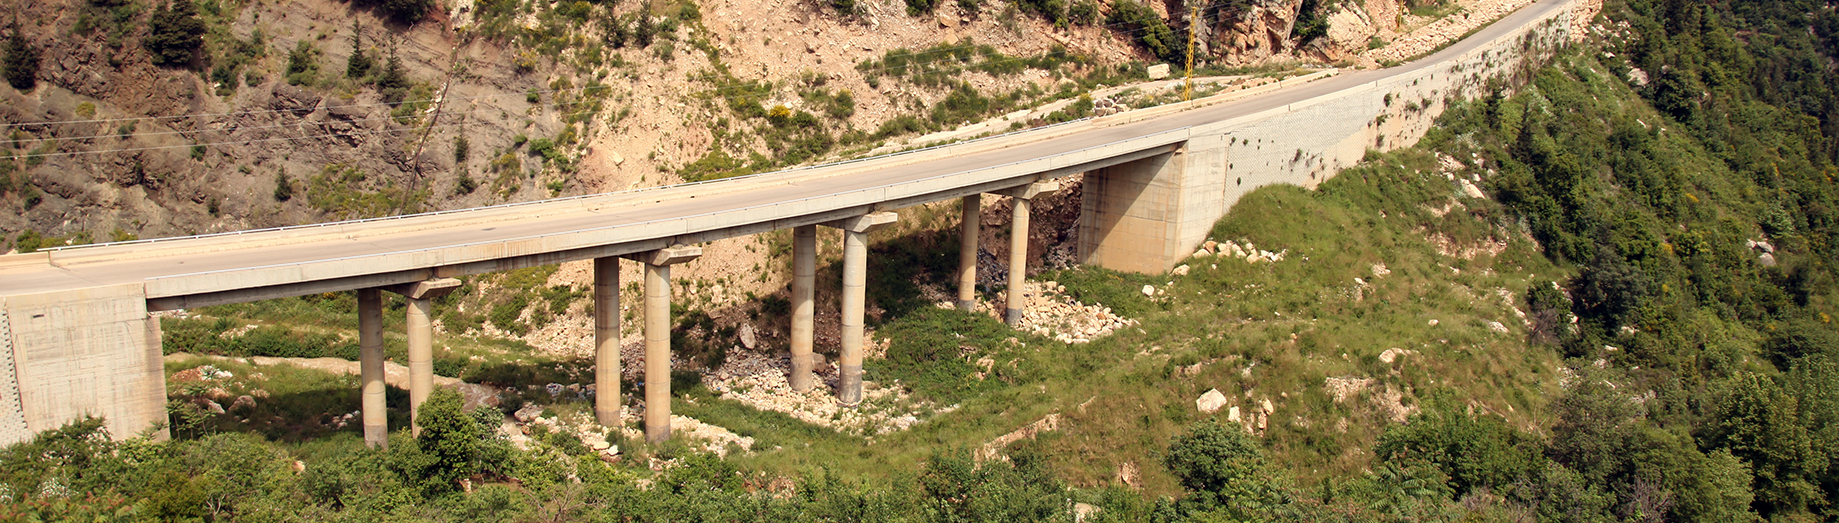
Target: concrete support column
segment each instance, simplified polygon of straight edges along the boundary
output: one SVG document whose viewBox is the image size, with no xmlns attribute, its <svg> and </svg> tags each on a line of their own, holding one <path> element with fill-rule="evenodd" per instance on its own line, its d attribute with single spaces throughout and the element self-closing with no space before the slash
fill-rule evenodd
<svg viewBox="0 0 1839 523">
<path fill-rule="evenodd" d="M 1011 326 L 1019 325 L 1023 317 L 1023 312 L 1026 306 L 1023 291 L 1025 279 L 1029 231 L 1030 199 L 1014 198 L 1013 204 L 1007 289 L 1005 322 Z"/>
<path fill-rule="evenodd" d="M 433 388 L 432 361 L 432 327 L 430 315 L 433 300 L 426 298 L 409 298 L 407 308 L 407 342 L 408 364 L 410 375 L 410 400 L 412 433 L 418 438 L 421 430 L 419 423 L 419 409 L 431 393 Z"/>
<path fill-rule="evenodd" d="M 794 229 L 793 256 L 792 306 L 790 351 L 791 357 L 791 373 L 788 380 L 794 390 L 801 392 L 811 389 L 813 381 L 814 295 L 816 260 L 816 226 L 799 226 Z"/>
<path fill-rule="evenodd" d="M 670 315 L 671 293 L 669 286 L 669 266 L 646 264 L 644 268 L 644 293 L 645 385 L 644 429 L 648 441 L 655 443 L 669 440 L 671 427 L 670 422 Z"/>
<path fill-rule="evenodd" d="M 978 246 L 981 222 L 980 195 L 972 195 L 961 198 L 961 220 L 960 265 L 958 275 L 958 291 L 956 308 L 965 311 L 973 311 L 976 303 L 975 292 Z"/>
<path fill-rule="evenodd" d="M 1023 291 L 1026 274 L 1027 251 L 1029 234 L 1030 201 L 1041 194 L 1050 193 L 1059 189 L 1058 181 L 1038 181 L 1029 184 L 997 192 L 1002 195 L 1012 197 L 1013 207 L 1010 243 L 1009 272 L 1007 285 L 1005 322 L 1012 326 L 1017 326 L 1023 318 L 1025 303 Z"/>
<path fill-rule="evenodd" d="M 862 374 L 867 246 L 867 234 L 872 230 L 896 220 L 897 214 L 890 212 L 871 214 L 830 223 L 844 231 L 844 262 L 841 303 L 841 344 L 839 358 L 839 383 L 838 398 L 840 403 L 847 406 L 859 405 L 862 398 Z"/>
<path fill-rule="evenodd" d="M 644 278 L 643 321 L 645 345 L 645 391 L 644 428 L 647 441 L 656 443 L 668 440 L 671 432 L 670 411 L 670 389 L 671 351 L 670 340 L 671 318 L 670 314 L 671 296 L 669 277 L 669 266 L 695 259 L 701 255 L 701 248 L 679 246 L 630 256 L 644 265 Z"/>
<path fill-rule="evenodd" d="M 419 423 L 419 408 L 431 393 L 433 388 L 432 357 L 432 300 L 450 292 L 462 284 L 458 279 L 444 278 L 394 286 L 388 289 L 403 295 L 407 299 L 406 328 L 410 377 L 410 400 L 412 433 L 418 437 L 421 429 Z"/>
<path fill-rule="evenodd" d="M 594 259 L 594 289 L 593 298 L 595 350 L 595 412 L 598 423 L 603 426 L 619 426 L 621 422 L 621 338 L 619 283 L 619 264 L 616 256 Z"/>
<path fill-rule="evenodd" d="M 380 289 L 358 289 L 360 363 L 361 375 L 361 406 L 364 440 L 367 447 L 376 448 L 387 448 L 388 435 L 385 374 L 385 358 L 382 334 L 382 302 Z"/>
<path fill-rule="evenodd" d="M 841 346 L 839 358 L 839 401 L 845 405 L 858 405 L 862 397 L 862 373 L 864 326 L 867 243 L 867 232 L 846 231 L 844 233 L 842 293 L 841 300 Z"/>
</svg>

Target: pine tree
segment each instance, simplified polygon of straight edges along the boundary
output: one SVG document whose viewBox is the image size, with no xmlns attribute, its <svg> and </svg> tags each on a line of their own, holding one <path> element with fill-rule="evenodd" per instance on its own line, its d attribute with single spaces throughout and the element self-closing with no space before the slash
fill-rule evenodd
<svg viewBox="0 0 1839 523">
<path fill-rule="evenodd" d="M 362 28 L 359 20 L 354 19 L 353 22 L 351 39 L 352 51 L 347 63 L 347 77 L 357 79 L 368 75 L 374 65 L 373 61 L 364 50 L 362 36 Z"/>
<path fill-rule="evenodd" d="M 25 39 L 16 17 L 9 27 L 9 34 L 4 45 L 4 63 L 5 75 L 9 84 L 20 91 L 29 91 L 36 86 L 36 75 L 40 60 L 39 51 L 31 46 Z"/>
</svg>

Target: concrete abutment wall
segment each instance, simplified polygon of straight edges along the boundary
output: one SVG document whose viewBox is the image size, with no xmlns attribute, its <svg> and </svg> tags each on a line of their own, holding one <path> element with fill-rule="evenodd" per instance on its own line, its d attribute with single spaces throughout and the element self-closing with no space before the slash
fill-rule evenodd
<svg viewBox="0 0 1839 523">
<path fill-rule="evenodd" d="M 1429 131 L 1450 101 L 1482 95 L 1492 87 L 1519 85 L 1568 40 L 1570 9 L 1557 9 L 1538 21 L 1500 37 L 1455 59 L 1320 97 L 1242 117 L 1195 127 L 1179 151 L 1100 169 L 1085 176 L 1078 254 L 1082 263 L 1138 273 L 1161 273 L 1174 267 L 1206 239 L 1211 228 L 1245 193 L 1265 185 L 1286 184 L 1312 188 L 1363 159 L 1369 150 L 1387 151 L 1412 146 Z"/>
<path fill-rule="evenodd" d="M 105 417 L 107 430 L 116 438 L 130 437 L 166 420 L 165 389 L 158 320 L 149 317 L 142 284 L 127 284 L 54 293 L 0 297 L 0 347 L 7 350 L 0 369 L 8 374 L 0 380 L 0 445 L 29 440 L 36 433 L 56 428 L 84 416 Z"/>
</svg>

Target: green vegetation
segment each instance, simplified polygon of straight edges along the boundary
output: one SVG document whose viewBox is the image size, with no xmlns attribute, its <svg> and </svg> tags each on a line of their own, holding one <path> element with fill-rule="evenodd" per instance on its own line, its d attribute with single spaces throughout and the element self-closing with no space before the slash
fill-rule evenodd
<svg viewBox="0 0 1839 523">
<path fill-rule="evenodd" d="M 286 80 L 290 85 L 305 86 L 312 86 L 316 82 L 319 68 L 318 59 L 320 52 L 309 42 L 301 39 L 289 54 L 286 68 L 284 72 Z"/>
<path fill-rule="evenodd" d="M 1280 185 L 1246 193 L 1209 236 L 1287 254 L 1279 263 L 1206 256 L 1185 259 L 1186 275 L 1134 275 L 1083 267 L 1042 273 L 1082 302 L 1105 305 L 1139 323 L 1077 346 L 1006 328 L 991 317 L 933 307 L 922 288 L 949 288 L 957 244 L 949 204 L 914 209 L 917 228 L 874 233 L 869 323 L 887 343 L 886 358 L 867 361 L 868 378 L 942 408 L 908 429 L 863 438 L 719 398 L 688 373 L 672 375 L 679 412 L 757 439 L 755 449 L 721 458 L 682 445 L 623 442 L 621 460 L 609 464 L 571 436 L 533 427 L 529 451 L 512 450 L 490 430 L 504 411 L 465 412 L 445 393 L 426 405 L 423 437 L 395 434 L 388 451 L 363 449 L 354 426 L 336 421 L 356 403 L 352 378 L 215 360 L 170 362 L 173 372 L 213 365 L 229 376 L 169 382 L 175 442 L 98 438 L 99 422 L 85 420 L 0 452 L 0 495 L 24 501 L 0 508 L 0 519 L 211 519 L 1071 521 L 1074 502 L 1100 508 L 1087 521 L 1811 521 L 1833 519 L 1839 484 L 1839 309 L 1839 226 L 1830 68 L 1837 15 L 1816 3 L 1610 1 L 1605 11 L 1630 29 L 1604 47 L 1575 50 L 1472 101 L 1454 101 L 1417 148 L 1373 155 L 1313 190 Z M 535 402 L 557 417 L 585 413 L 585 398 L 543 392 L 540 385 L 583 382 L 589 362 L 533 356 L 534 349 L 486 333 L 534 331 L 586 298 L 585 288 L 549 285 L 554 266 L 475 277 L 440 302 L 439 372 L 505 388 L 503 410 Z M 161 319 L 171 348 L 223 355 L 350 355 L 355 301 L 343 293 L 200 309 L 195 317 Z M 838 141 L 837 92 L 811 78 L 795 85 L 738 81 L 715 64 L 706 101 L 788 151 L 819 135 Z M 679 305 L 672 343 L 702 365 L 720 364 L 734 335 L 698 302 Z M 886 128 L 913 132 L 1017 103 L 1021 96 L 981 94 L 946 76 L 947 102 Z M 364 174 L 333 165 L 307 182 L 307 196 L 363 210 Z M 694 174 L 714 177 L 774 162 L 735 130 Z M 570 142 L 567 131 L 491 155 L 511 171 Z M 1045 418 L 1057 427 L 994 450 L 1001 459 L 977 461 L 978 446 Z M 890 52 L 874 67 L 892 78 L 926 78 L 931 68 Z M 1232 408 L 1203 414 L 1193 399 L 1217 389 Z M 789 306 L 777 297 L 748 312 L 779 322 Z M 987 62 L 973 46 L 965 50 L 952 75 Z M 596 16 L 598 7 L 569 5 L 551 17 Z M 400 332 L 400 301 L 390 301 L 385 332 Z M 267 396 L 242 405 L 205 402 L 259 391 Z M 15 245 L 62 244 L 24 231 Z M 386 335 L 386 352 L 401 357 L 401 336 Z M 1468 197 L 1472 183 L 1491 197 Z"/>
<path fill-rule="evenodd" d="M 143 39 L 143 45 L 152 56 L 154 65 L 165 66 L 186 66 L 204 46 L 204 36 L 207 31 L 206 25 L 198 16 L 197 8 L 192 0 L 172 0 L 169 4 L 154 11 L 148 24 L 149 32 Z"/>
<path fill-rule="evenodd" d="M 357 167 L 329 163 L 318 173 L 306 178 L 306 195 L 308 206 L 339 220 L 377 217 L 418 212 L 431 193 L 426 187 L 413 190 L 397 186 L 392 182 L 377 183 Z"/>
<path fill-rule="evenodd" d="M 0 46 L 0 69 L 3 69 L 8 83 L 14 88 L 21 91 L 31 91 L 36 85 L 41 52 L 27 42 L 16 18 L 8 25 L 8 32 L 3 46 Z"/>
</svg>

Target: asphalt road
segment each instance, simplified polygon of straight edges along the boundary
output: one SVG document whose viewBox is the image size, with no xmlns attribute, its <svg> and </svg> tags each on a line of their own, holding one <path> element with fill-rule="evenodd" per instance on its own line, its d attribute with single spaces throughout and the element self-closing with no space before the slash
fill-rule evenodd
<svg viewBox="0 0 1839 523">
<path fill-rule="evenodd" d="M 211 281 L 224 281 L 224 290 L 250 284 L 228 276 L 238 272 L 266 270 L 274 275 L 263 284 L 297 283 L 334 273 L 350 275 L 399 270 L 402 266 L 381 263 L 385 256 L 411 254 L 423 268 L 542 251 L 556 251 L 667 237 L 681 232 L 659 233 L 645 225 L 694 221 L 731 226 L 737 220 L 834 210 L 817 208 L 788 211 L 787 202 L 817 202 L 831 196 L 919 182 L 950 185 L 960 173 L 965 187 L 986 179 L 968 175 L 1022 161 L 1053 156 L 1251 114 L 1334 93 L 1353 86 L 1438 65 L 1564 5 L 1566 0 L 1542 0 L 1429 57 L 1390 69 L 1351 72 L 1246 98 L 1127 124 L 1087 121 L 988 139 L 937 151 L 924 151 L 708 183 L 406 217 L 167 240 L 98 245 L 50 251 L 47 262 L 18 257 L 0 257 L 0 295 L 21 295 L 154 280 L 193 279 L 208 288 Z M 279 270 L 287 267 L 334 267 L 339 270 Z M 762 215 L 759 209 L 782 209 Z"/>
</svg>

